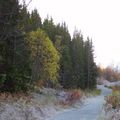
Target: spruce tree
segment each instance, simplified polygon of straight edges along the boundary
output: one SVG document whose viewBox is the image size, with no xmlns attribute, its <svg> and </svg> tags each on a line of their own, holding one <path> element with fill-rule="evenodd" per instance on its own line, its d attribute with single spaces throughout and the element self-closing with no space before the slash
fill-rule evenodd
<svg viewBox="0 0 120 120">
<path fill-rule="evenodd" d="M 36 30 L 39 28 L 42 28 L 42 25 L 41 18 L 37 10 L 38 9 L 34 9 L 31 14 L 30 23 L 31 21 L 31 30 L 35 31 Z"/>
<path fill-rule="evenodd" d="M 60 78 L 59 80 L 61 84 L 64 88 L 70 88 L 72 83 L 72 65 L 71 50 L 71 37 L 69 33 L 68 29 L 66 25 L 66 23 L 61 24 L 63 25 L 58 24 L 56 27 L 56 31 L 57 35 L 61 36 L 61 52 L 60 50 L 61 55 L 60 64 Z"/>
<path fill-rule="evenodd" d="M 73 82 L 74 80 L 73 85 L 74 83 L 76 87 L 79 88 L 83 88 L 85 87 L 84 82 L 84 78 L 85 80 L 84 75 L 84 63 L 85 65 L 84 60 L 84 43 L 82 34 L 76 30 L 74 33 L 74 35 L 72 41 L 72 61 L 73 65 L 72 63 L 73 67 L 73 79 L 74 77 Z"/>
<path fill-rule="evenodd" d="M 88 39 L 90 38 L 88 36 L 87 39 L 85 42 L 85 64 L 86 62 L 84 69 L 85 67 L 85 72 L 86 76 L 85 74 L 86 79 L 85 77 L 86 83 L 85 81 L 86 87 L 86 88 L 91 89 L 96 87 L 96 83 L 97 69 L 96 65 L 94 61 L 94 55 L 93 51 L 94 53 L 93 49 L 92 40 Z"/>
<path fill-rule="evenodd" d="M 1 0 L 0 3 L 0 40 L 0 44 L 2 44 L 3 48 L 2 46 L 1 54 L 3 63 L 2 63 L 5 69 L 4 70 L 4 76 L 5 76 L 3 85 L 1 89 L 4 90 L 12 92 L 18 90 L 25 89 L 25 86 L 28 81 L 27 80 L 27 71 L 25 71 L 26 67 L 26 52 L 25 45 L 24 36 L 23 32 L 19 29 L 20 15 L 20 11 L 21 9 L 18 0 L 8 0 L 10 1 Z"/>
<path fill-rule="evenodd" d="M 50 39 L 53 43 L 55 42 L 56 32 L 56 25 L 54 23 L 52 18 L 48 19 L 50 18 L 48 17 L 44 20 L 43 24 L 42 29 L 46 32 Z"/>
</svg>

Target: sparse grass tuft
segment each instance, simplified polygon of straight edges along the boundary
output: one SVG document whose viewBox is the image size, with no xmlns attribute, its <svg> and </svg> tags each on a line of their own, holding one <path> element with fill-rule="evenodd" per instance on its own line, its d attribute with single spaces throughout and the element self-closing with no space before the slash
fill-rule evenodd
<svg viewBox="0 0 120 120">
<path fill-rule="evenodd" d="M 87 97 L 92 96 L 96 96 L 101 94 L 101 90 L 99 89 L 94 89 L 92 90 L 86 90 L 85 92 L 85 96 L 89 96 Z"/>
</svg>

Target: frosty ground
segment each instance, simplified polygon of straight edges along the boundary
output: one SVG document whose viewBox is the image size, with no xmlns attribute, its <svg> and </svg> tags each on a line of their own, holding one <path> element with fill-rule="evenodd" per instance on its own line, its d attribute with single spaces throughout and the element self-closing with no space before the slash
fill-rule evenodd
<svg viewBox="0 0 120 120">
<path fill-rule="evenodd" d="M 111 93 L 111 90 L 105 87 L 103 86 L 105 85 L 99 85 L 98 88 L 102 90 L 101 95 L 87 98 L 84 95 L 76 104 L 72 105 L 62 105 L 60 104 L 61 100 L 62 102 L 66 101 L 68 94 L 68 93 L 62 90 L 57 90 L 45 88 L 39 89 L 36 91 L 29 94 L 31 95 L 28 96 L 20 97 L 16 99 L 12 96 L 8 95 L 6 100 L 6 94 L 3 94 L 1 98 L 0 99 L 0 120 L 70 120 L 68 119 L 75 120 L 119 120 L 120 116 L 120 109 L 118 109 L 114 110 L 109 104 L 106 108 L 106 112 L 104 109 L 103 111 L 103 105 L 105 105 L 105 103 L 104 96 L 105 96 Z"/>
</svg>

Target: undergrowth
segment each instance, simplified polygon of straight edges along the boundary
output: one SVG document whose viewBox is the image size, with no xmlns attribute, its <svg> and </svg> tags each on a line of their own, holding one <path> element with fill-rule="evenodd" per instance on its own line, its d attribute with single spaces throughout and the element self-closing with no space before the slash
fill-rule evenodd
<svg viewBox="0 0 120 120">
<path fill-rule="evenodd" d="M 99 89 L 94 89 L 92 90 L 85 90 L 85 96 L 89 97 L 90 96 L 97 96 L 101 94 L 101 90 Z"/>
<path fill-rule="evenodd" d="M 107 96 L 106 99 L 107 103 L 112 105 L 112 106 L 114 109 L 118 107 L 120 107 L 120 86 L 116 86 L 112 87 L 112 89 L 113 90 L 111 95 Z"/>
</svg>

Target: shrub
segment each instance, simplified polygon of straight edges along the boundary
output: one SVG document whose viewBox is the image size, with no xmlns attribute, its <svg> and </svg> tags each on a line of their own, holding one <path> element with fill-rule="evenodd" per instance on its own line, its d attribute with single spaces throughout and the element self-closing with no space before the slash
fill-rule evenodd
<svg viewBox="0 0 120 120">
<path fill-rule="evenodd" d="M 68 106 L 73 104 L 80 100 L 80 99 L 83 95 L 83 92 L 80 90 L 67 90 L 65 93 L 64 97 L 65 99 L 59 101 L 59 104 L 64 106 L 68 105 Z"/>
<path fill-rule="evenodd" d="M 120 93 L 120 86 L 117 85 L 112 87 L 113 91 L 119 91 Z"/>
<path fill-rule="evenodd" d="M 106 100 L 108 104 L 111 104 L 113 108 L 115 108 L 120 107 L 120 86 L 116 86 L 112 87 L 113 90 L 112 95 L 107 96 Z"/>
<path fill-rule="evenodd" d="M 66 101 L 70 104 L 72 104 L 79 100 L 80 100 L 80 99 L 83 95 L 83 93 L 79 90 L 72 90 L 74 91 L 70 91 L 68 94 L 67 100 Z"/>
<path fill-rule="evenodd" d="M 107 97 L 107 103 L 112 105 L 113 108 L 120 107 L 120 96 L 113 94 L 115 95 L 111 95 Z"/>
</svg>

